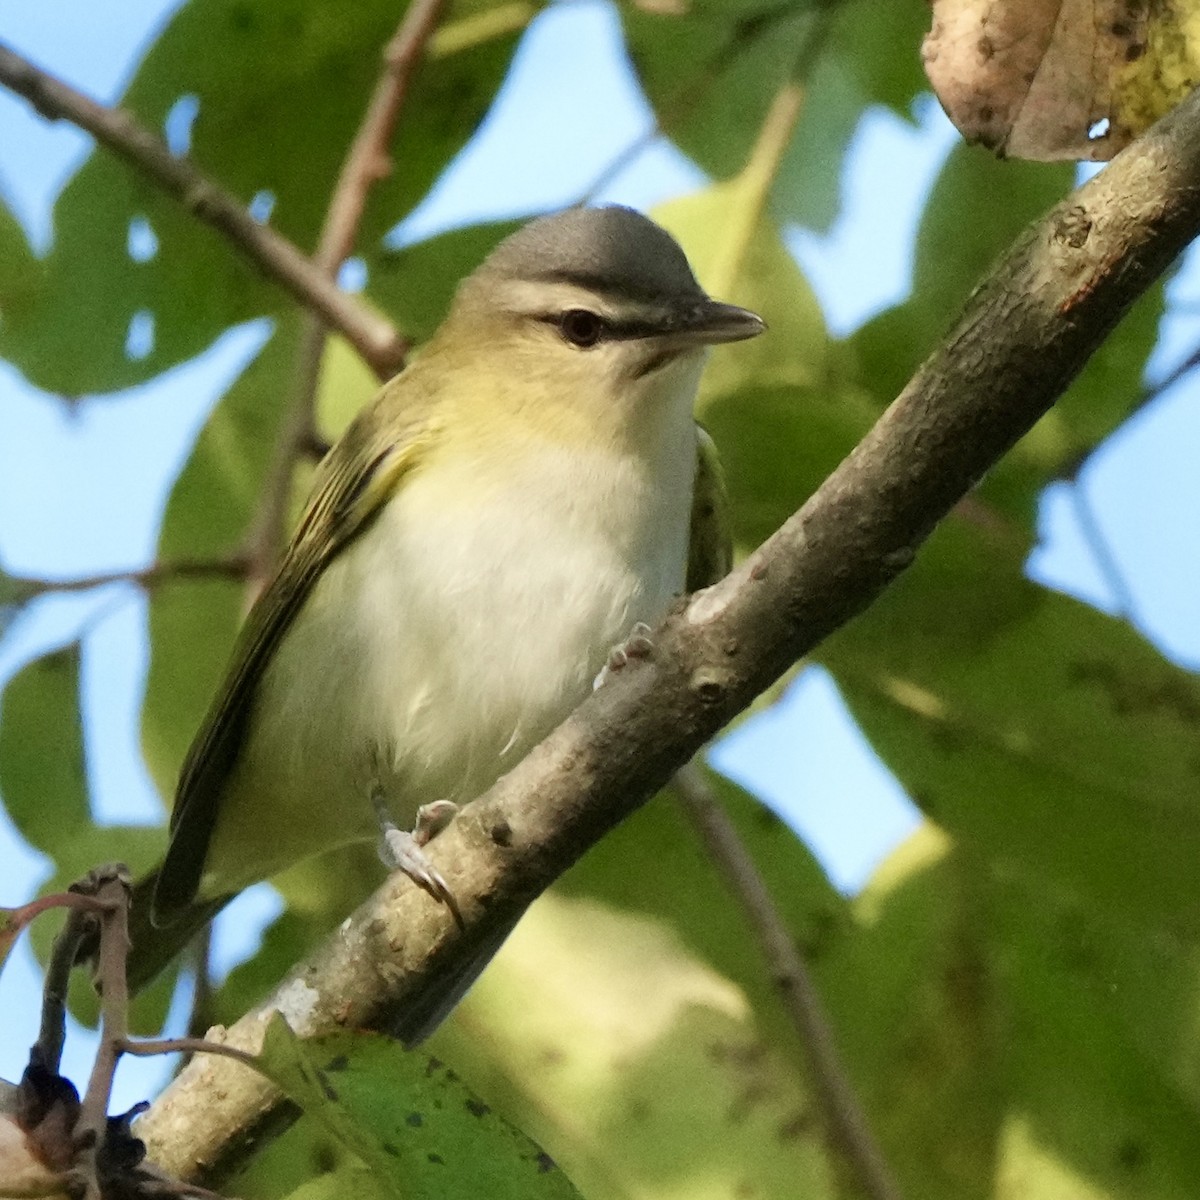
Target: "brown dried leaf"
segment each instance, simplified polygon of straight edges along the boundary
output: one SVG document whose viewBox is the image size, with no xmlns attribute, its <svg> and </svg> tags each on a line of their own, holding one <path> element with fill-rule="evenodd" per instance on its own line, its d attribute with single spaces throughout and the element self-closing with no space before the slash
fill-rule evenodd
<svg viewBox="0 0 1200 1200">
<path fill-rule="evenodd" d="M 1200 15 L 1188 0 L 933 0 L 933 24 L 922 49 L 926 72 L 948 115 L 968 141 L 978 141 L 1003 155 L 1046 161 L 1069 159 L 1106 160 L 1181 99 L 1200 78 Z"/>
</svg>

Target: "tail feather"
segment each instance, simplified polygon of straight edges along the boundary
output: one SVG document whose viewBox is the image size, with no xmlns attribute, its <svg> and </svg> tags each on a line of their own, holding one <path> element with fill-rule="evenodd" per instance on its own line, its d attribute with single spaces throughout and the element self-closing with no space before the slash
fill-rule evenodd
<svg viewBox="0 0 1200 1200">
<path fill-rule="evenodd" d="M 174 960 L 183 952 L 191 941 L 233 897 L 227 896 L 210 901 L 193 903 L 172 914 L 169 924 L 156 925 L 152 919 L 153 899 L 159 873 L 155 870 L 134 883 L 129 919 L 129 932 L 131 947 L 127 967 L 127 982 L 131 993 L 136 994 L 146 987 Z"/>
</svg>

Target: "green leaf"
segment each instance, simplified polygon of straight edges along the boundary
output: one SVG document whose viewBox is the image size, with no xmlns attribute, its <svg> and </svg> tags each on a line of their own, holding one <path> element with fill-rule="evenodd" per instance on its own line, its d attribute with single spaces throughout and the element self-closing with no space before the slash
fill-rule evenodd
<svg viewBox="0 0 1200 1200">
<path fill-rule="evenodd" d="M 862 114 L 871 103 L 887 103 L 906 117 L 913 98 L 924 87 L 918 52 L 925 16 L 919 6 L 852 0 L 833 6 L 795 4 L 773 5 L 763 0 L 705 0 L 685 6 L 621 4 L 630 57 L 664 132 L 690 157 L 716 179 L 730 179 L 744 166 L 776 93 L 794 77 L 805 91 L 804 108 L 771 190 L 776 216 L 824 231 L 833 223 L 840 205 L 841 163 Z"/>
<path fill-rule="evenodd" d="M 912 102 L 926 87 L 919 50 L 929 17 L 920 4 L 878 3 L 873 0 L 843 0 L 825 9 L 827 25 L 818 54 L 802 84 L 805 92 L 804 108 L 772 190 L 773 213 L 782 221 L 795 221 L 825 233 L 840 210 L 844 158 L 861 119 L 871 104 L 885 104 L 909 121 Z"/>
<path fill-rule="evenodd" d="M 760 199 L 750 187 L 736 181 L 717 185 L 658 207 L 653 215 L 681 242 L 701 283 L 721 300 L 742 304 L 761 314 L 768 324 L 768 333 L 744 343 L 715 349 L 705 375 L 698 409 L 702 417 L 710 397 L 745 387 L 785 385 L 802 390 L 827 385 L 834 363 L 820 306 L 812 290 L 783 243 L 774 222 L 762 215 Z"/>
<path fill-rule="evenodd" d="M 866 324 L 849 340 L 859 364 L 861 385 L 873 392 L 880 409 L 893 399 L 955 321 L 964 300 L 1023 229 L 1060 199 L 1073 179 L 1070 167 L 997 160 L 979 147 L 958 146 L 948 157 L 923 214 L 917 241 L 912 296 Z M 1142 399 L 1145 362 L 1155 345 L 1165 302 L 1162 283 L 1149 290 L 1097 351 L 1058 403 L 986 478 L 979 493 L 991 505 L 1032 529 L 1039 492 L 1048 482 L 1070 472 L 1078 460 L 1118 426 Z"/>
<path fill-rule="evenodd" d="M 714 185 L 702 192 L 662 206 L 654 215 L 681 240 L 703 284 L 724 299 L 744 305 L 763 315 L 769 329 L 759 339 L 715 350 L 705 374 L 696 411 L 718 445 L 728 482 L 736 540 L 743 551 L 758 544 L 796 509 L 861 437 L 878 414 L 869 397 L 848 387 L 844 360 L 830 341 L 816 297 L 770 219 L 759 219 L 750 194 L 736 183 Z M 733 230 L 746 227 L 749 235 L 743 248 L 733 245 Z"/>
<path fill-rule="evenodd" d="M 823 646 L 818 657 L 834 672 L 850 708 L 877 749 L 923 811 L 989 860 L 1024 878 L 1039 877 L 1130 921 L 1191 938 L 1200 936 L 1200 897 L 1194 881 L 1200 851 L 1200 811 L 1195 802 L 1200 776 L 1195 731 L 1200 718 L 1200 680 L 1171 663 L 1125 623 L 1027 581 L 1018 574 L 1019 557 L 988 553 L 990 537 L 956 521 L 941 528 L 916 563 L 869 611 Z"/>
<path fill-rule="evenodd" d="M 357 1200 L 385 1200 L 394 1194 L 384 1186 L 373 1171 L 358 1163 L 348 1162 L 335 1170 L 318 1175 L 288 1194 L 288 1200 L 344 1200 L 348 1197 L 353 1197 Z"/>
<path fill-rule="evenodd" d="M 331 443 L 338 438 L 357 413 L 372 399 L 379 389 L 378 379 L 348 343 L 338 335 L 327 338 L 319 376 L 315 409 L 318 428 Z"/>
<path fill-rule="evenodd" d="M 590 1200 L 649 1197 L 750 1195 L 785 1200 L 798 1196 L 827 1200 L 837 1195 L 795 1031 L 782 1012 L 776 987 L 741 913 L 673 798 L 665 792 L 604 839 L 528 912 L 505 947 L 431 1045 L 552 1153 Z M 795 942 L 816 962 L 832 953 L 849 930 L 846 906 L 792 830 L 744 793 L 716 776 L 711 777 L 781 909 Z"/>
<path fill-rule="evenodd" d="M 949 155 L 926 204 L 917 236 L 911 299 L 865 324 L 851 339 L 862 366 L 862 377 L 884 404 L 891 401 L 940 339 L 949 330 L 967 296 L 1026 225 L 1056 203 L 1072 185 L 1072 168 L 998 160 L 982 148 L 959 145 Z"/>
<path fill-rule="evenodd" d="M 85 756 L 81 724 L 79 692 L 80 647 L 77 642 L 30 662 L 6 685 L 0 715 L 0 790 L 8 813 L 23 837 L 33 846 L 52 855 L 56 853 L 64 831 L 90 824 Z"/>
<path fill-rule="evenodd" d="M 1172 1048 L 1189 1044 L 1199 982 L 1194 955 L 1188 971 L 1177 957 L 1166 970 L 1166 947 L 1064 894 L 1052 879 L 1022 879 L 991 867 L 979 854 L 927 826 L 890 859 L 855 906 L 856 932 L 820 967 L 827 1000 L 839 1017 L 839 1042 L 850 1064 L 868 1068 L 862 1093 L 905 1194 L 1014 1200 L 1132 1200 L 1188 1197 L 1200 1162 L 1200 1125 L 1194 1100 L 1184 1103 L 1178 1089 L 1179 1068 L 1163 1070 Z M 1122 987 L 1137 975 L 1156 1002 L 1138 1012 L 1138 992 L 1121 996 Z M 1157 1057 L 1146 1053 L 1146 1042 L 1158 1043 Z"/>
<path fill-rule="evenodd" d="M 40 280 L 40 267 L 29 245 L 23 228 L 0 195 L 0 329 L 30 302 Z"/>
<path fill-rule="evenodd" d="M 1200 1156 L 1194 1016 L 1200 993 L 1200 957 L 1073 897 L 1050 876 L 999 869 L 974 849 L 927 825 L 885 863 L 861 897 L 848 906 L 835 895 L 792 833 L 746 797 L 718 782 L 727 805 L 818 984 L 833 1022 L 835 1045 L 904 1194 L 931 1200 L 1062 1200 L 1063 1196 L 1116 1200 L 1187 1196 Z M 737 1187 L 765 1199 L 841 1195 L 826 1159 L 822 1113 L 806 1092 L 807 1062 L 739 908 L 665 795 L 615 831 L 534 907 L 434 1045 L 558 1158 L 591 1199 L 736 1194 Z"/>
<path fill-rule="evenodd" d="M 283 322 L 212 413 L 170 495 L 157 551 L 161 561 L 227 557 L 241 545 L 256 513 L 285 410 L 293 394 L 298 320 Z M 222 679 L 243 613 L 244 587 L 239 580 L 215 577 L 167 580 L 152 590 L 149 607 L 151 658 L 143 707 L 142 738 L 148 767 L 164 795 L 172 795 L 180 764 Z"/>
<path fill-rule="evenodd" d="M 929 23 L 928 9 L 918 4 L 879 4 L 871 0 L 844 0 L 834 8 L 827 53 L 837 58 L 855 78 L 869 102 L 889 106 L 897 115 L 911 120 L 912 102 L 929 87 L 921 65 L 920 47 Z"/>
<path fill-rule="evenodd" d="M 728 4 L 715 0 L 703 0 L 686 8 L 644 7 L 630 2 L 620 5 L 631 60 L 664 132 L 704 170 L 721 181 L 732 178 L 743 168 L 777 92 L 793 77 L 798 60 L 815 37 L 824 18 L 809 5 L 773 5 L 764 0 Z M 806 173 L 799 188 L 781 189 L 789 216 L 825 228 L 836 214 L 838 194 L 837 162 L 862 105 L 847 97 L 844 74 L 822 63 L 817 75 L 819 101 L 828 105 L 836 133 L 819 170 Z"/>
<path fill-rule="evenodd" d="M 502 1119 L 440 1063 L 406 1051 L 400 1043 L 383 1035 L 358 1032 L 337 1034 L 305 1041 L 298 1040 L 278 1013 L 266 1033 L 258 1065 L 290 1098 L 356 1153 L 393 1195 L 410 1200 L 482 1196 L 520 1200 L 579 1196 L 563 1174 L 534 1143 Z"/>
<path fill-rule="evenodd" d="M 483 224 L 457 229 L 399 249 L 382 248 L 368 257 L 371 296 L 411 338 L 419 342 L 428 339 L 445 316 L 458 283 L 479 265 L 500 240 L 519 227 L 520 222 L 510 221 Z"/>
<path fill-rule="evenodd" d="M 177 12 L 145 57 L 122 103 L 151 129 L 159 129 L 181 96 L 199 100 L 189 153 L 202 170 L 244 203 L 261 193 L 273 197 L 270 223 L 306 251 L 312 249 L 341 164 L 380 73 L 382 50 L 396 29 L 398 14 L 395 4 L 371 0 L 335 10 L 321 0 L 193 0 Z M 69 395 L 116 389 L 140 382 L 199 352 L 233 322 L 291 311 L 294 301 L 244 261 L 228 243 L 106 151 L 96 151 L 68 184 L 55 207 L 55 239 L 35 302 L 21 307 L 0 331 L 0 350 L 42 388 Z M 398 167 L 372 188 L 359 242 L 367 252 L 412 209 L 478 126 L 504 77 L 519 31 L 536 10 L 535 4 L 483 4 L 467 1 L 454 5 L 412 81 L 390 151 Z M 153 317 L 153 348 L 143 358 L 131 359 L 125 349 L 130 323 L 140 312 Z M 157 245 L 155 254 L 138 262 L 129 251 L 131 222 L 146 222 Z"/>
</svg>

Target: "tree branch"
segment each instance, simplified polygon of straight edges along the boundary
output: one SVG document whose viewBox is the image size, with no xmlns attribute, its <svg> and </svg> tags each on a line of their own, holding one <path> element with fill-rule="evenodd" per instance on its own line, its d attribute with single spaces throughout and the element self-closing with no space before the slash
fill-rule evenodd
<svg viewBox="0 0 1200 1200">
<path fill-rule="evenodd" d="M 412 78 L 446 4 L 446 0 L 413 0 L 383 54 L 383 69 L 340 172 L 325 217 L 314 260 L 316 268 L 332 281 L 354 249 L 370 188 L 392 170 L 389 148 Z M 249 545 L 248 555 L 252 564 L 250 583 L 254 594 L 266 584 L 273 569 L 284 537 L 294 467 L 299 455 L 316 440 L 315 411 L 320 369 L 330 323 L 315 309 L 307 313 L 300 333 L 292 395 Z"/>
<path fill-rule="evenodd" d="M 302 1037 L 346 1026 L 394 1028 L 428 981 L 465 963 L 588 848 L 662 786 L 704 743 L 793 663 L 868 605 L 908 564 L 935 526 L 1007 449 L 1045 413 L 1123 313 L 1200 229 L 1200 94 L 1195 94 L 1019 238 L 1007 257 L 971 296 L 959 321 L 876 425 L 803 508 L 727 579 L 681 603 L 654 636 L 655 653 L 599 690 L 432 844 L 431 851 L 459 902 L 466 928 L 459 930 L 446 910 L 403 879 L 390 879 L 306 962 L 294 968 L 268 1002 L 227 1031 L 232 1044 L 254 1049 L 271 1012 L 279 1010 Z M 244 1136 L 267 1124 L 280 1105 L 278 1095 L 238 1064 L 210 1060 L 189 1065 L 137 1127 L 156 1159 L 176 1175 L 221 1174 Z"/>
<path fill-rule="evenodd" d="M 125 109 L 105 107 L 36 66 L 0 42 L 0 84 L 25 97 L 40 114 L 50 120 L 64 119 L 82 128 L 186 207 L 197 219 L 217 230 L 266 274 L 348 339 L 382 379 L 394 373 L 403 362 L 407 344 L 388 320 L 336 286 L 334 282 L 291 243 L 268 226 L 257 222 L 248 211 L 183 157 L 175 157 L 161 139 L 142 126 Z"/>
<path fill-rule="evenodd" d="M 807 1056 L 808 1074 L 834 1150 L 839 1153 L 869 1200 L 899 1200 L 901 1195 L 840 1058 L 834 1033 L 815 983 L 754 862 L 700 767 L 694 761 L 676 771 L 673 787 L 685 813 L 702 840 L 708 854 L 739 903 L 764 956 L 773 981 Z"/>
<path fill-rule="evenodd" d="M 25 603 L 44 594 L 82 592 L 121 582 L 133 583 L 145 589 L 150 589 L 175 580 L 203 578 L 241 578 L 247 573 L 247 563 L 241 555 L 232 555 L 224 558 L 167 560 L 153 563 L 146 567 L 100 573 L 96 575 L 58 580 L 8 575 L 4 585 L 14 593 L 17 603 Z"/>
</svg>

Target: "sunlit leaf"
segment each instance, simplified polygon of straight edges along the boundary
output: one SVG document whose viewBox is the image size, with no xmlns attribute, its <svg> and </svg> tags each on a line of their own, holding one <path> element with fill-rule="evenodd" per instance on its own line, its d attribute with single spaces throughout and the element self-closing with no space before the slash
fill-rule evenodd
<svg viewBox="0 0 1200 1200">
<path fill-rule="evenodd" d="M 443 1064 L 404 1049 L 401 1043 L 378 1034 L 342 1033 L 300 1042 L 277 1013 L 267 1032 L 258 1064 L 303 1109 L 353 1149 L 392 1194 L 415 1200 L 480 1196 L 526 1200 L 575 1197 L 579 1194 L 544 1152 L 463 1085 Z"/>
<path fill-rule="evenodd" d="M 672 797 L 665 793 L 616 830 L 536 903 L 460 1009 L 431 1045 L 547 1148 L 591 1200 L 633 1196 L 718 1198 L 739 1192 L 780 1200 L 800 1194 L 819 1200 L 836 1195 L 796 1033 L 783 1015 L 770 974 L 743 917 Z M 799 946 L 820 962 L 847 932 L 847 910 L 812 857 L 784 824 L 744 794 L 715 779 Z"/>
</svg>

